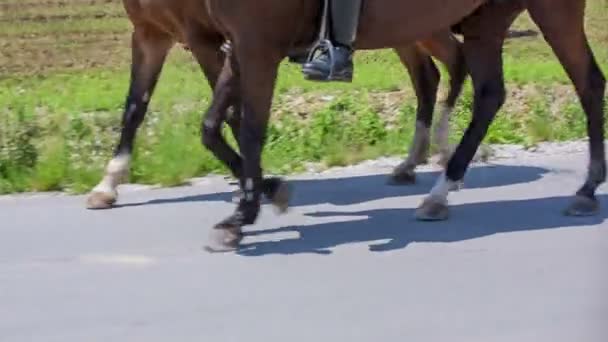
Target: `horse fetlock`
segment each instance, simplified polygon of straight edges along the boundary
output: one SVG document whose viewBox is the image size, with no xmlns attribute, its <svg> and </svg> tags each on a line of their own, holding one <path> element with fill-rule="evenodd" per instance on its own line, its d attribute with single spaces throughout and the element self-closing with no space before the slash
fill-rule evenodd
<svg viewBox="0 0 608 342">
<path fill-rule="evenodd" d="M 222 252 L 234 250 L 238 248 L 239 244 L 243 237 L 242 227 L 246 225 L 250 225 L 254 223 L 259 213 L 260 204 L 251 201 L 241 200 L 236 211 L 231 215 L 214 226 L 211 231 L 206 249 L 211 252 Z"/>
<path fill-rule="evenodd" d="M 454 188 L 458 181 L 454 181 L 450 180 L 448 176 L 444 172 L 439 178 L 436 183 L 433 187 L 430 192 L 430 197 L 434 198 L 435 200 L 440 201 L 447 202 L 447 198 L 450 190 Z"/>
<path fill-rule="evenodd" d="M 116 175 L 122 175 L 128 171 L 130 163 L 131 156 L 127 154 L 121 154 L 123 155 L 118 155 L 113 158 L 108 164 L 106 168 L 106 173 L 109 175 L 115 174 Z"/>
<path fill-rule="evenodd" d="M 271 203 L 279 214 L 287 212 L 292 193 L 292 189 L 290 185 L 282 179 L 277 177 L 270 177 L 264 179 L 262 182 L 262 193 Z M 233 203 L 239 203 L 245 199 L 245 192 L 240 188 L 233 193 L 232 200 Z"/>
<path fill-rule="evenodd" d="M 93 190 L 93 192 L 107 192 L 105 193 L 115 192 L 118 185 L 127 181 L 128 179 L 128 170 L 117 170 L 113 172 L 107 172 L 102 180 Z"/>
<path fill-rule="evenodd" d="M 130 156 L 126 155 L 119 155 L 112 159 L 107 165 L 105 174 L 101 182 L 93 188 L 87 200 L 87 208 L 92 209 L 109 209 L 117 200 L 118 194 L 116 190 L 119 184 L 127 180 L 130 160 Z"/>
<path fill-rule="evenodd" d="M 254 224 L 259 214 L 260 210 L 260 205 L 259 196 L 255 196 L 251 199 L 247 197 L 247 189 L 245 192 L 245 197 L 238 205 L 237 210 L 235 214 L 240 221 L 241 226 L 250 225 Z"/>
<path fill-rule="evenodd" d="M 241 195 L 242 198 L 240 199 L 235 212 L 227 218 L 223 220 L 214 227 L 217 229 L 231 229 L 237 227 L 241 227 L 246 225 L 250 225 L 254 224 L 259 214 L 260 210 L 260 203 L 259 198 L 251 201 L 247 200 L 246 195 L 247 191 L 242 191 L 243 195 Z"/>
</svg>

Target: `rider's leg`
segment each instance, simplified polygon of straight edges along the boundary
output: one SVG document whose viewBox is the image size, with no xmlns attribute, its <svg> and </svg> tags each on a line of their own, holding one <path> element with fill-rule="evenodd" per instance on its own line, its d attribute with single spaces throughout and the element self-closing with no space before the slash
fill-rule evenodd
<svg viewBox="0 0 608 342">
<path fill-rule="evenodd" d="M 332 40 L 335 45 L 333 49 L 334 61 L 332 66 L 332 61 L 330 57 L 330 51 L 324 51 L 309 63 L 306 63 L 303 68 L 303 72 L 307 78 L 312 80 L 333 81 L 331 80 L 352 82 L 353 70 L 353 64 L 352 60 L 353 48 L 353 44 L 355 40 L 358 26 L 362 0 L 326 0 L 331 2 L 331 16 Z"/>
</svg>

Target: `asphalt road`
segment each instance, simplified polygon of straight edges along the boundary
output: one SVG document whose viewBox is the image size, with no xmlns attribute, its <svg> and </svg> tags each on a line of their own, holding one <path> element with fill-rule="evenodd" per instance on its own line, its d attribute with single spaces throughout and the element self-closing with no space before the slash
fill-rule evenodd
<svg viewBox="0 0 608 342">
<path fill-rule="evenodd" d="M 600 197 L 604 205 L 600 215 L 592 218 L 565 218 L 560 213 L 583 178 L 587 159 L 584 153 L 559 153 L 552 155 L 499 160 L 496 165 L 478 165 L 468 173 L 464 190 L 451 194 L 451 219 L 443 223 L 416 222 L 412 214 L 438 175 L 431 166 L 421 169 L 417 186 L 393 187 L 384 184 L 391 162 L 377 163 L 294 178 L 294 206 L 287 215 L 277 217 L 267 205 L 257 225 L 250 227 L 241 252 L 211 255 L 202 249 L 211 226 L 234 210 L 229 195 L 233 188 L 220 177 L 201 179 L 193 186 L 171 189 L 134 189 L 123 186 L 118 208 L 106 211 L 85 211 L 85 196 L 45 195 L 0 197 L 0 342 L 193 341 L 277 341 L 286 342 L 427 341 L 608 342 L 608 205 L 607 186 L 602 186 Z"/>
</svg>

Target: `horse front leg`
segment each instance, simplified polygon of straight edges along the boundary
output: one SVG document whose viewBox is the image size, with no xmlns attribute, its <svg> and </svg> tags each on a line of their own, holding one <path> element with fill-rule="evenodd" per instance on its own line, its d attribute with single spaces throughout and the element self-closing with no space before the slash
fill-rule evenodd
<svg viewBox="0 0 608 342">
<path fill-rule="evenodd" d="M 401 164 L 395 168 L 388 182 L 396 185 L 405 184 L 414 184 L 416 179 L 415 169 L 418 165 L 424 163 L 427 159 L 430 146 L 430 131 L 439 83 L 440 77 L 439 72 L 431 58 L 426 54 L 414 45 L 396 49 L 397 52 L 402 62 L 407 68 L 418 100 L 415 131 L 414 136 L 407 159 Z"/>
<path fill-rule="evenodd" d="M 447 197 L 450 191 L 458 186 L 463 179 L 470 164 L 497 113 L 504 103 L 506 95 L 503 72 L 502 49 L 507 30 L 519 12 L 518 3 L 505 3 L 503 7 L 486 7 L 480 20 L 465 21 L 463 25 L 464 35 L 464 52 L 468 68 L 471 74 L 474 90 L 473 117 L 458 146 L 449 161 L 446 169 L 416 212 L 416 219 L 425 221 L 446 220 L 449 214 Z"/>
<path fill-rule="evenodd" d="M 87 209 L 109 209 L 118 199 L 117 187 L 128 174 L 132 151 L 137 129 L 143 121 L 153 92 L 168 52 L 174 43 L 170 37 L 149 27 L 137 26 L 132 35 L 132 57 L 130 86 L 123 114 L 121 135 L 119 143 L 115 149 L 113 157 L 106 167 L 105 174 L 102 180 L 94 187 L 87 200 Z"/>
<path fill-rule="evenodd" d="M 239 82 L 238 65 L 230 44 L 224 44 L 223 48 L 224 54 L 220 55 L 222 60 L 218 60 L 218 50 L 213 48 L 217 45 L 211 45 L 204 41 L 191 43 L 191 49 L 208 78 L 214 77 L 214 90 L 211 104 L 203 117 L 201 126 L 202 140 L 203 145 L 219 160 L 228 167 L 234 177 L 240 181 L 243 176 L 243 159 L 227 142 L 222 133 L 223 124 L 227 123 L 230 127 L 237 143 L 240 147 L 240 135 L 242 115 L 242 109 Z M 286 213 L 290 196 L 288 187 L 277 177 L 268 177 L 263 180 L 262 187 L 263 194 L 270 200 L 279 213 Z M 236 197 L 242 196 L 242 192 L 238 190 Z M 221 65 L 218 72 L 217 65 Z"/>
<path fill-rule="evenodd" d="M 573 83 L 587 119 L 587 132 L 589 140 L 589 164 L 587 168 L 588 172 L 585 182 L 577 192 L 571 204 L 564 210 L 564 214 L 571 216 L 587 216 L 596 215 L 600 209 L 600 204 L 596 196 L 597 188 L 606 181 L 607 171 L 605 152 L 605 109 L 605 101 L 606 79 L 599 67 L 587 40 L 584 24 L 585 1 L 551 0 L 529 1 L 528 9 L 532 18 L 536 22 Z M 551 9 L 551 14 L 547 13 L 547 9 Z"/>
<path fill-rule="evenodd" d="M 281 179 L 264 180 L 261 163 L 261 159 L 270 113 L 272 98 L 277 75 L 280 58 L 275 58 L 257 53 L 260 48 L 244 41 L 243 47 L 237 48 L 231 62 L 225 65 L 220 78 L 237 75 L 241 107 L 240 130 L 238 136 L 239 147 L 242 155 L 239 183 L 242 195 L 234 213 L 217 224 L 212 230 L 207 249 L 214 252 L 232 250 L 237 249 L 242 237 L 242 226 L 254 224 L 259 214 L 260 208 L 261 195 L 268 192 L 268 187 L 273 186 L 274 190 L 281 189 L 280 193 L 285 193 L 284 183 Z"/>
<path fill-rule="evenodd" d="M 448 72 L 450 78 L 449 83 L 449 91 L 445 100 L 440 102 L 439 118 L 435 126 L 433 134 L 433 141 L 439 150 L 439 165 L 446 167 L 454 149 L 449 143 L 449 126 L 450 118 L 456 104 L 456 102 L 462 91 L 468 72 L 462 44 L 454 36 L 450 31 L 435 33 L 431 38 L 422 40 L 418 44 L 430 54 L 444 64 Z"/>
</svg>

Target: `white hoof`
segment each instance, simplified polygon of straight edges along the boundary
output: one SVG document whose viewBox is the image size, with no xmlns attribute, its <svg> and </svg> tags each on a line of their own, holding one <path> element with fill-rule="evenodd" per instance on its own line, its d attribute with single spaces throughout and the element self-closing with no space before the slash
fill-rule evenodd
<svg viewBox="0 0 608 342">
<path fill-rule="evenodd" d="M 109 209 L 116 203 L 117 199 L 117 192 L 101 192 L 95 191 L 91 193 L 87 199 L 87 209 L 96 210 Z"/>
<path fill-rule="evenodd" d="M 416 219 L 422 221 L 440 221 L 447 220 L 449 216 L 449 210 L 447 204 L 437 200 L 431 196 L 426 198 L 419 208 L 416 210 L 415 215 Z"/>
</svg>

